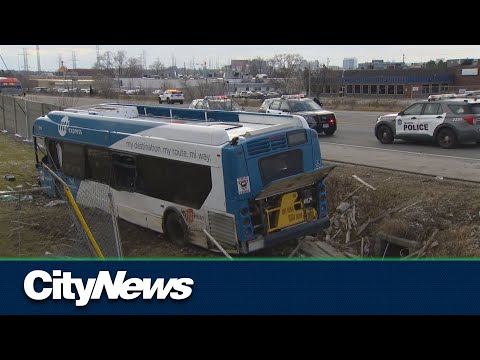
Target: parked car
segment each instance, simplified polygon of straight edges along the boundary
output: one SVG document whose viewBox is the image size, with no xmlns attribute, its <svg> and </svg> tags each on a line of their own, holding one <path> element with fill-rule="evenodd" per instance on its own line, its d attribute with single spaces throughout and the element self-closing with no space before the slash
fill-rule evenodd
<svg viewBox="0 0 480 360">
<path fill-rule="evenodd" d="M 48 88 L 46 87 L 34 87 L 32 90 L 32 92 L 42 93 L 46 93 L 48 92 Z"/>
<path fill-rule="evenodd" d="M 474 97 L 466 97 L 462 98 L 456 97 L 455 98 L 423 100 L 415 103 L 398 113 L 389 114 L 378 117 L 375 127 L 375 137 L 383 144 L 389 144 L 393 143 L 395 139 L 414 140 L 426 140 L 433 141 L 443 148 L 454 148 L 458 143 L 465 142 L 470 142 L 474 141 L 480 145 L 480 102 Z"/>
<path fill-rule="evenodd" d="M 159 90 L 155 90 L 151 93 L 158 96 L 164 93 L 162 92 L 164 91 L 157 89 Z"/>
<path fill-rule="evenodd" d="M 243 111 L 244 108 L 237 104 L 234 100 L 227 96 L 208 96 L 203 99 L 194 99 L 188 108 L 201 109 L 215 110 L 232 111 Z"/>
<path fill-rule="evenodd" d="M 168 104 L 172 104 L 176 102 L 183 104 L 184 100 L 184 95 L 182 91 L 177 90 L 167 89 L 166 91 L 159 95 L 159 103 L 162 104 L 163 102 L 167 102 Z"/>
<path fill-rule="evenodd" d="M 315 129 L 319 133 L 323 133 L 327 136 L 333 135 L 337 129 L 337 123 L 335 114 L 332 112 L 324 109 L 310 98 L 306 98 L 302 95 L 284 95 L 284 96 L 277 98 L 266 99 L 260 107 L 259 112 L 276 114 L 289 113 L 303 116 L 311 128 Z"/>
</svg>

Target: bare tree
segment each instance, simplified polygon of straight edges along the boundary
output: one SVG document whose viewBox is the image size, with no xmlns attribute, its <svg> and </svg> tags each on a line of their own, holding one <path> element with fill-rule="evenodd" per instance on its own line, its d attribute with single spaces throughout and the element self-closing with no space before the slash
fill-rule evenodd
<svg viewBox="0 0 480 360">
<path fill-rule="evenodd" d="M 124 76 L 124 72 L 126 65 L 127 58 L 126 55 L 126 51 L 120 50 L 115 53 L 108 51 L 99 57 L 98 61 L 94 67 L 98 69 L 103 70 L 105 74 L 113 78 L 117 76 Z"/>
<path fill-rule="evenodd" d="M 115 77 L 115 67 L 112 52 L 108 51 L 99 57 L 98 61 L 95 65 L 96 68 L 104 71 L 104 73 L 111 77 Z"/>
<path fill-rule="evenodd" d="M 159 76 L 165 69 L 165 67 L 163 63 L 159 61 L 158 57 L 157 60 L 150 65 L 149 68 L 153 71 L 155 75 Z"/>
<path fill-rule="evenodd" d="M 268 61 L 260 57 L 256 57 L 256 58 L 249 60 L 249 68 L 250 74 L 254 76 L 258 74 L 262 74 L 267 73 L 269 67 L 268 65 Z"/>
<path fill-rule="evenodd" d="M 142 71 L 141 70 L 141 64 L 138 58 L 132 58 L 128 58 L 126 62 L 125 75 L 127 77 L 136 77 L 141 76 Z"/>
<path fill-rule="evenodd" d="M 297 54 L 278 54 L 269 60 L 271 68 L 273 68 L 271 77 L 275 78 L 271 80 L 272 84 L 284 94 L 300 92 L 305 89 L 303 75 L 303 70 L 302 65 L 305 61 L 301 55 Z"/>
<path fill-rule="evenodd" d="M 126 56 L 126 52 L 122 50 L 119 50 L 114 56 L 113 54 L 114 65 L 117 70 L 118 68 L 118 76 L 122 76 L 123 74 L 123 69 L 125 68 Z"/>
</svg>

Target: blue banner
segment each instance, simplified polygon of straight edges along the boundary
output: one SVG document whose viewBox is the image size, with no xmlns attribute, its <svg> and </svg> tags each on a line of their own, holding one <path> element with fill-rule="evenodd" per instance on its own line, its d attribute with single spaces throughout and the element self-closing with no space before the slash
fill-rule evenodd
<svg viewBox="0 0 480 360">
<path fill-rule="evenodd" d="M 235 315 L 239 314 L 260 315 L 314 315 L 337 314 L 352 315 L 375 314 L 480 314 L 480 261 L 394 261 L 246 260 L 224 261 L 213 260 L 105 261 L 37 261 L 5 260 L 0 262 L 0 314 L 45 315 L 123 314 L 192 315 Z"/>
</svg>

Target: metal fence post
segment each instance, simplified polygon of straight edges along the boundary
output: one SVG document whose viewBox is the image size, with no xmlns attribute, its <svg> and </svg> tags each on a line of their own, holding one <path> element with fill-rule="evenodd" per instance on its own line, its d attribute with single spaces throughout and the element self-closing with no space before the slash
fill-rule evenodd
<svg viewBox="0 0 480 360">
<path fill-rule="evenodd" d="M 13 99 L 14 117 L 15 132 L 15 136 L 17 133 L 17 124 L 16 107 L 16 101 L 14 97 L 11 98 Z"/>
<path fill-rule="evenodd" d="M 2 103 L 3 119 L 3 130 L 6 130 L 6 126 L 5 109 L 4 97 L 2 94 L 1 99 L 2 97 Z"/>
<path fill-rule="evenodd" d="M 25 103 L 25 114 L 26 130 L 26 137 L 24 137 L 28 140 L 30 140 L 29 135 L 29 127 L 28 118 L 28 114 L 27 99 L 26 98 L 24 99 Z"/>
</svg>

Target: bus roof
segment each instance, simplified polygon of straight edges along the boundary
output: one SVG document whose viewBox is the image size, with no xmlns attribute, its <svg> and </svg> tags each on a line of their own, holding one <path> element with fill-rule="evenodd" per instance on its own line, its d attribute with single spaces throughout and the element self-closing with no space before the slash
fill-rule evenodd
<svg viewBox="0 0 480 360">
<path fill-rule="evenodd" d="M 127 104 L 100 104 L 87 107 L 57 111 L 53 111 L 35 121 L 33 132 L 34 136 L 48 137 L 76 142 L 108 147 L 120 140 L 131 135 L 155 139 L 153 138 L 216 146 L 221 146 L 229 142 L 235 137 L 252 137 L 281 130 L 303 127 L 308 128 L 304 118 L 292 115 L 279 115 L 225 111 L 214 111 L 179 108 L 170 108 L 154 106 L 142 106 Z"/>
</svg>

